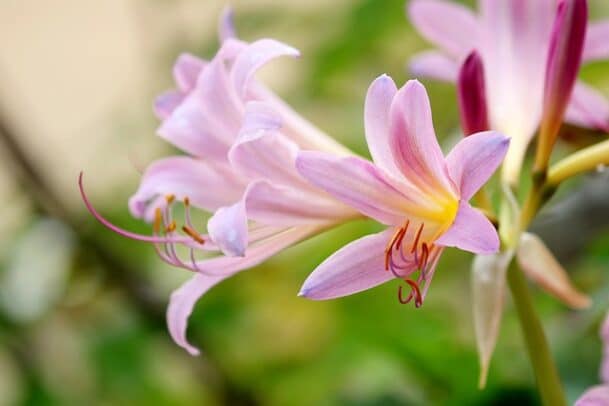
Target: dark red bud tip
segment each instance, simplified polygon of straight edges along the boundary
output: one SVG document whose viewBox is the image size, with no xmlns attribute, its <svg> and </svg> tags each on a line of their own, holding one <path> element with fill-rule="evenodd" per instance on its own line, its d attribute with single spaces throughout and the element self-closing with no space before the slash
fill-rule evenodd
<svg viewBox="0 0 609 406">
<path fill-rule="evenodd" d="M 559 4 L 553 28 L 546 67 L 543 113 L 541 123 L 539 144 L 535 164 L 538 169 L 543 169 L 547 163 L 563 119 L 579 70 L 581 63 L 587 27 L 588 15 L 587 0 L 562 0 Z"/>
<path fill-rule="evenodd" d="M 483 62 L 479 54 L 474 50 L 468 56 L 463 63 L 459 72 L 457 84 L 458 98 L 462 128 L 465 136 L 489 129 L 485 89 Z"/>
</svg>

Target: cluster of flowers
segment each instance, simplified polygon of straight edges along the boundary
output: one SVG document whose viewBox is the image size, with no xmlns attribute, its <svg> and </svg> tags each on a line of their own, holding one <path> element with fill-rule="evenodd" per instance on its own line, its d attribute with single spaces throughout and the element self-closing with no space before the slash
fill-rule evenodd
<svg viewBox="0 0 609 406">
<path fill-rule="evenodd" d="M 588 24 L 586 0 L 479 0 L 479 16 L 462 6 L 441 0 L 411 0 L 407 13 L 421 34 L 442 50 L 424 52 L 411 59 L 412 74 L 456 83 L 464 137 L 445 157 L 435 135 L 428 95 L 423 85 L 412 79 L 400 88 L 385 74 L 373 81 L 366 94 L 364 113 L 365 134 L 372 161 L 359 157 L 305 120 L 255 78 L 255 71 L 277 56 L 298 56 L 298 50 L 269 38 L 248 43 L 237 38 L 229 10 L 220 17 L 220 49 L 209 62 L 185 53 L 178 58 L 173 71 L 177 88 L 158 96 L 154 109 L 161 122 L 158 134 L 186 154 L 154 161 L 145 171 L 139 188 L 128 203 L 132 215 L 152 223 L 153 235 L 138 235 L 119 228 L 105 220 L 89 202 L 80 183 L 84 201 L 92 214 L 106 226 L 124 236 L 152 243 L 163 261 L 193 273 L 192 278 L 172 294 L 166 318 L 174 341 L 193 355 L 199 351 L 186 340 L 187 320 L 197 300 L 218 282 L 256 265 L 284 249 L 332 227 L 363 216 L 387 225 L 387 230 L 351 242 L 324 261 L 307 279 L 298 295 L 315 300 L 331 299 L 355 293 L 397 278 L 403 282 L 398 291 L 399 302 L 422 306 L 439 259 L 445 247 L 456 247 L 479 255 L 474 262 L 474 296 L 482 310 L 474 314 L 484 377 L 499 325 L 507 263 L 516 255 L 525 273 L 554 295 L 575 308 L 587 307 L 590 300 L 571 285 L 566 273 L 537 236 L 523 232 L 527 227 L 516 219 L 520 210 L 511 190 L 518 183 L 525 152 L 535 134 L 539 132 L 535 170 L 544 187 L 556 187 L 563 179 L 607 161 L 607 145 L 596 145 L 594 152 L 579 151 L 580 158 L 548 169 L 548 160 L 563 121 L 601 131 L 609 131 L 609 103 L 594 89 L 576 81 L 581 62 L 609 57 L 609 23 Z M 484 185 L 502 163 L 502 211 L 494 217 L 492 205 L 486 203 Z M 212 214 L 204 231 L 197 228 L 191 218 L 192 208 Z M 174 219 L 175 205 L 182 205 L 183 219 Z M 468 201 L 474 196 L 480 208 L 473 208 Z"/>
</svg>

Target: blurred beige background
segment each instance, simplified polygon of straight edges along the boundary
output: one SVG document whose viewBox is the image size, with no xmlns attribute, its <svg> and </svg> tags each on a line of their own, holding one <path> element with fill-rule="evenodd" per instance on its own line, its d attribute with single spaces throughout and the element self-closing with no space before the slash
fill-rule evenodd
<svg viewBox="0 0 609 406">
<path fill-rule="evenodd" d="M 21 143 L 32 153 L 51 181 L 58 188 L 70 207 L 81 209 L 75 186 L 76 176 L 81 169 L 88 173 L 87 182 L 91 195 L 100 205 L 116 203 L 112 194 L 102 193 L 121 179 L 127 179 L 131 189 L 136 185 L 138 170 L 164 149 L 166 145 L 153 137 L 156 123 L 150 106 L 154 96 L 171 85 L 170 66 L 178 52 L 167 55 L 168 48 L 196 52 L 195 44 L 215 42 L 218 15 L 226 2 L 219 0 L 54 0 L 42 3 L 38 0 L 5 0 L 0 3 L 0 105 L 11 124 L 23 138 Z M 346 1 L 293 1 L 252 0 L 231 2 L 234 8 L 241 11 L 288 7 L 295 13 L 338 7 Z M 306 50 L 306 36 L 289 30 L 278 21 L 275 29 L 265 29 L 265 35 L 272 36 L 284 31 L 283 40 L 299 38 L 293 45 Z M 274 75 L 273 85 L 279 88 L 297 74 L 294 63 L 289 70 L 279 61 L 270 68 L 275 72 L 282 69 L 282 75 Z M 13 193 L 11 174 L 5 170 L 0 173 L 0 191 L 3 201 L 11 203 L 9 196 Z M 12 222 L 16 216 L 9 216 L 1 221 Z"/>
</svg>

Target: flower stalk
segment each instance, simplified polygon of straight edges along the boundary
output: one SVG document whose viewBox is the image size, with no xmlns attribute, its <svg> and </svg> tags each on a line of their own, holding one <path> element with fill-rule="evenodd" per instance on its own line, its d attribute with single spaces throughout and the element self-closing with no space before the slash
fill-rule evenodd
<svg viewBox="0 0 609 406">
<path fill-rule="evenodd" d="M 547 184 L 552 187 L 556 187 L 564 181 L 576 175 L 593 170 L 604 165 L 609 164 L 609 140 L 607 140 L 583 149 L 572 154 L 553 165 L 548 171 Z"/>
<path fill-rule="evenodd" d="M 508 281 L 525 340 L 529 357 L 533 367 L 542 402 L 545 406 L 563 406 L 567 405 L 558 372 L 551 354 L 547 340 L 540 320 L 536 312 L 531 293 L 523 273 L 513 262 L 507 274 Z"/>
</svg>

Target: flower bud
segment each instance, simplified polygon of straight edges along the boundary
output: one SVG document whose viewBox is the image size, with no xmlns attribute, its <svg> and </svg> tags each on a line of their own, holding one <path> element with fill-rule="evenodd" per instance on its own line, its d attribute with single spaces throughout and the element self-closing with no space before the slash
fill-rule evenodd
<svg viewBox="0 0 609 406">
<path fill-rule="evenodd" d="M 483 65 L 481 58 L 476 51 L 472 51 L 463 63 L 459 72 L 457 86 L 458 98 L 462 128 L 465 136 L 489 129 L 486 100 Z"/>
<path fill-rule="evenodd" d="M 564 114 L 574 86 L 581 63 L 587 24 L 587 0 L 562 0 L 559 5 L 553 28 L 546 69 L 543 112 L 541 122 L 539 141 L 534 169 L 541 172 L 546 170 L 548 161 L 562 122 Z"/>
</svg>

